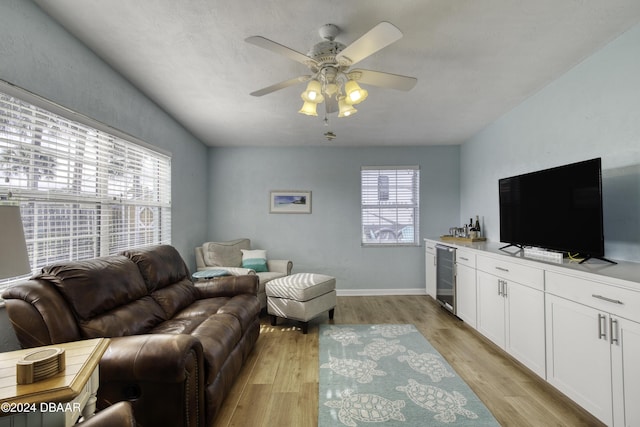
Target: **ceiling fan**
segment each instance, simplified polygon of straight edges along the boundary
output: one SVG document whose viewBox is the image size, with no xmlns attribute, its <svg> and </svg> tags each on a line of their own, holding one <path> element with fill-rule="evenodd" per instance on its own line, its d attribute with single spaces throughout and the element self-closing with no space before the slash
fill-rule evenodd
<svg viewBox="0 0 640 427">
<path fill-rule="evenodd" d="M 312 73 L 280 82 L 250 93 L 254 96 L 262 96 L 299 83 L 308 82 L 306 90 L 301 94 L 304 104 L 299 112 L 306 115 L 317 116 L 317 105 L 325 101 L 326 114 L 338 112 L 338 117 L 345 117 L 353 114 L 357 111 L 353 106 L 363 101 L 369 93 L 357 83 L 385 88 L 407 91 L 415 86 L 417 78 L 363 69 L 351 69 L 352 66 L 371 55 L 401 38 L 403 33 L 391 23 L 383 21 L 348 46 L 336 41 L 335 38 L 341 30 L 334 24 L 326 24 L 320 28 L 319 34 L 325 40 L 314 45 L 306 55 L 261 36 L 249 37 L 244 41 L 277 53 L 307 66 Z"/>
</svg>

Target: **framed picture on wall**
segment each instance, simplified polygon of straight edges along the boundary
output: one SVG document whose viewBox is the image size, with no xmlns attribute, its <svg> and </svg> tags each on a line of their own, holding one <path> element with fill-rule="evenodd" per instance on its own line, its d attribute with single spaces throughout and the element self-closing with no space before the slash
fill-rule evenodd
<svg viewBox="0 0 640 427">
<path fill-rule="evenodd" d="M 296 213 L 311 214 L 311 191 L 283 190 L 275 190 L 270 192 L 270 213 Z"/>
</svg>

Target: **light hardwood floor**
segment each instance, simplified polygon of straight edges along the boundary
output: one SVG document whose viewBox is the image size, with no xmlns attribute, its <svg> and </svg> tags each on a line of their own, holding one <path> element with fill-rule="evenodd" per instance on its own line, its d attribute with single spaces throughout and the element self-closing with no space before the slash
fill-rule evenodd
<svg viewBox="0 0 640 427">
<path fill-rule="evenodd" d="M 502 426 L 563 426 L 603 426 L 600 422 L 461 321 L 444 311 L 434 300 L 427 296 L 381 296 L 377 297 L 339 297 L 333 324 L 411 323 L 416 326 L 482 400 Z M 317 425 L 318 377 L 318 324 L 330 322 L 326 314 L 311 322 L 307 336 L 302 334 L 297 323 L 280 319 L 277 326 L 270 325 L 268 316 L 263 315 L 260 339 L 227 398 L 216 420 L 215 427 L 237 426 L 242 427 L 253 426 L 313 427 Z"/>
</svg>

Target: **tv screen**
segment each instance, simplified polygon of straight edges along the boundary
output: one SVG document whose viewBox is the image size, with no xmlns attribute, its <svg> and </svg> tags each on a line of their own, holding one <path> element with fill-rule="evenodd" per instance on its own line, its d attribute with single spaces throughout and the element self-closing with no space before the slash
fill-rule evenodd
<svg viewBox="0 0 640 427">
<path fill-rule="evenodd" d="M 499 179 L 500 240 L 503 242 L 519 246 L 530 246 L 570 253 L 579 253 L 583 256 L 592 257 L 604 257 L 601 158 L 589 160 L 516 176 Z"/>
</svg>

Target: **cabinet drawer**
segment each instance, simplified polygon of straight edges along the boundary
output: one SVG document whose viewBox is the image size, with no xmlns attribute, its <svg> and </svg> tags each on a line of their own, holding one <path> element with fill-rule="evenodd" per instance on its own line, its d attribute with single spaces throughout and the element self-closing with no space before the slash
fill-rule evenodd
<svg viewBox="0 0 640 427">
<path fill-rule="evenodd" d="M 498 276 L 508 281 L 512 281 L 535 288 L 539 290 L 544 290 L 544 273 L 542 269 L 527 266 L 489 257 L 478 256 L 476 261 L 478 269 L 493 275 Z"/>
<path fill-rule="evenodd" d="M 545 278 L 547 292 L 554 295 L 565 298 L 578 303 L 622 317 L 635 321 L 640 322 L 640 292 L 621 288 L 603 283 L 575 277 L 553 272 L 547 271 Z"/>
<path fill-rule="evenodd" d="M 476 268 L 476 255 L 472 252 L 458 249 L 456 253 L 456 263 L 470 267 L 474 269 Z"/>
<path fill-rule="evenodd" d="M 425 251 L 426 253 L 435 255 L 436 250 L 435 247 L 435 242 L 427 240 L 425 240 Z"/>
</svg>

